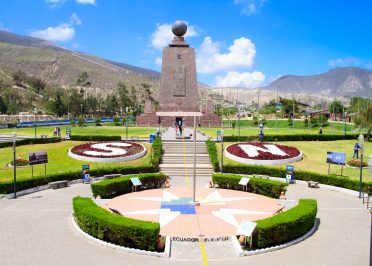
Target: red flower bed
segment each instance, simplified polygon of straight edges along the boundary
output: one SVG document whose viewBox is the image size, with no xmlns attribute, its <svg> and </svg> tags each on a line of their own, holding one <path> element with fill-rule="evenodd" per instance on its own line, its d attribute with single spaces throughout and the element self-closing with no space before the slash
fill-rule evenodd
<svg viewBox="0 0 372 266">
<path fill-rule="evenodd" d="M 297 148 L 284 145 L 270 143 L 250 142 L 248 143 L 239 143 L 232 145 L 227 148 L 227 152 L 228 152 L 238 157 L 250 159 L 265 160 L 274 160 L 292 158 L 300 155 L 300 151 Z M 247 144 L 251 145 L 265 149 L 268 149 L 263 145 L 266 144 L 274 145 L 278 148 L 287 154 L 287 155 L 284 156 L 273 154 L 269 152 L 258 151 L 258 155 L 254 157 L 249 156 L 239 145 L 245 145 L 243 144 Z"/>
<path fill-rule="evenodd" d="M 116 155 L 111 155 L 110 156 L 109 151 L 102 149 L 92 147 L 92 145 L 96 144 L 100 144 L 107 143 L 109 142 L 96 142 L 92 143 L 87 143 L 76 146 L 71 149 L 71 152 L 78 155 L 87 157 L 102 158 L 110 158 L 125 157 L 137 154 L 143 151 L 144 149 L 142 145 L 136 143 L 128 142 L 119 142 L 122 143 L 127 143 L 133 145 L 129 147 L 123 147 L 112 145 L 107 145 L 107 147 L 112 147 L 112 148 L 125 150 L 128 153 L 124 154 Z M 101 155 L 94 155 L 86 154 L 85 151 L 94 151 L 104 153 Z M 107 152 L 107 155 L 103 154 Z M 118 142 L 120 141 L 116 141 L 114 142 Z"/>
</svg>

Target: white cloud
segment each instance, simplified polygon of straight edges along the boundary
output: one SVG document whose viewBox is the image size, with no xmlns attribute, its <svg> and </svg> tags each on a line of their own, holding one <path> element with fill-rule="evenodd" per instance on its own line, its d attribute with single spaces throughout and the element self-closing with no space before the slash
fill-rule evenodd
<svg viewBox="0 0 372 266">
<path fill-rule="evenodd" d="M 252 88 L 260 86 L 264 81 L 265 79 L 265 75 L 261 72 L 256 71 L 252 72 L 245 72 L 229 71 L 226 76 L 217 76 L 216 79 L 216 86 L 219 87 L 245 87 Z"/>
<path fill-rule="evenodd" d="M 45 0 L 48 5 L 52 8 L 58 7 L 62 5 L 63 5 L 66 0 Z"/>
<path fill-rule="evenodd" d="M 0 22 L 0 30 L 11 32 L 11 29 L 7 28 L 3 25 L 4 24 Z"/>
<path fill-rule="evenodd" d="M 61 23 L 60 25 L 56 26 L 55 27 L 51 26 L 43 30 L 37 30 L 30 33 L 30 37 L 31 36 L 43 39 L 50 41 L 68 41 L 72 39 L 75 35 L 75 30 L 73 26 L 76 25 L 81 25 L 82 23 L 76 13 L 73 13 L 70 18 L 70 22 L 68 23 Z"/>
<path fill-rule="evenodd" d="M 333 59 L 328 61 L 329 66 L 334 67 L 340 67 L 355 66 L 360 65 L 362 62 L 363 61 L 359 59 L 354 57 L 347 57 L 345 58 L 341 58 Z"/>
<path fill-rule="evenodd" d="M 53 27 L 49 27 L 43 30 L 38 30 L 31 33 L 30 36 L 31 36 L 43 39 L 50 41 L 66 41 L 70 40 L 74 37 L 75 33 L 75 29 L 68 24 L 60 24 L 59 26 Z"/>
<path fill-rule="evenodd" d="M 151 38 L 151 46 L 152 46 L 156 49 L 161 49 L 167 46 L 170 44 L 174 36 L 171 30 L 172 24 L 157 24 L 157 28 L 156 28 L 155 32 L 152 33 Z M 191 37 L 196 36 L 198 35 L 195 27 L 193 26 L 188 25 L 187 33 L 186 33 L 185 37 Z"/>
<path fill-rule="evenodd" d="M 242 14 L 249 15 L 259 12 L 259 11 L 266 2 L 266 0 L 234 0 L 234 4 L 237 5 L 242 6 Z"/>
<path fill-rule="evenodd" d="M 96 0 L 77 0 L 77 3 L 82 4 L 88 4 L 95 5 L 96 4 Z"/>
<path fill-rule="evenodd" d="M 70 18 L 70 24 L 73 25 L 81 25 L 82 23 L 82 22 L 79 17 L 78 17 L 76 13 L 73 13 Z"/>
<path fill-rule="evenodd" d="M 162 66 L 162 58 L 160 57 L 156 57 L 155 62 L 156 65 L 161 66 Z"/>
<path fill-rule="evenodd" d="M 211 37 L 206 37 L 197 52 L 197 68 L 199 73 L 205 73 L 205 74 L 218 72 L 219 71 L 229 71 L 236 70 L 242 68 L 251 68 L 254 63 L 254 59 L 256 52 L 255 45 L 251 41 L 251 40 L 243 37 L 236 39 L 232 45 L 228 49 L 228 53 L 221 53 L 220 48 L 220 44 L 212 41 Z"/>
</svg>

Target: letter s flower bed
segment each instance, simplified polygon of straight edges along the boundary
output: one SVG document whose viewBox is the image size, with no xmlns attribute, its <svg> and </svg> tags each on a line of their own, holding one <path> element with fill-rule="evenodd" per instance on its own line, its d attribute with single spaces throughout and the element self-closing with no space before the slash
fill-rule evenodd
<svg viewBox="0 0 372 266">
<path fill-rule="evenodd" d="M 160 223 L 154 222 L 142 221 L 128 218 L 115 214 L 111 213 L 95 204 L 92 199 L 88 198 L 76 197 L 73 200 L 73 208 L 76 221 L 82 230 L 92 236 L 107 242 L 127 247 L 150 251 L 156 251 L 156 245 L 160 229 Z"/>
</svg>

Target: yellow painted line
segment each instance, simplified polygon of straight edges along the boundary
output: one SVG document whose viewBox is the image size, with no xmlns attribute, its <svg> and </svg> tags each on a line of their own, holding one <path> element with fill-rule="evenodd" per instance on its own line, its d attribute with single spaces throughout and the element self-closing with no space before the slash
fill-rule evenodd
<svg viewBox="0 0 372 266">
<path fill-rule="evenodd" d="M 209 265 L 208 262 L 206 255 L 204 244 L 203 240 L 201 237 L 200 245 L 202 256 L 203 257 L 204 265 L 207 266 Z"/>
<path fill-rule="evenodd" d="M 190 188 L 188 174 L 187 162 L 186 155 L 186 147 L 185 142 L 183 137 L 182 139 L 183 146 L 184 156 L 184 164 L 185 178 L 185 182 L 187 187 Z"/>
</svg>

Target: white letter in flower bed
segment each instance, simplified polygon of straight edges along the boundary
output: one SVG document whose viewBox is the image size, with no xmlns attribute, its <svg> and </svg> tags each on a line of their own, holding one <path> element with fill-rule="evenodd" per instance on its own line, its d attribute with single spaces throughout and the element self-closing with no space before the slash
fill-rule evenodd
<svg viewBox="0 0 372 266">
<path fill-rule="evenodd" d="M 89 151 L 84 151 L 83 153 L 87 155 L 96 156 L 111 156 L 124 155 L 128 152 L 126 150 L 119 148 L 110 147 L 110 146 L 123 147 L 128 147 L 132 146 L 132 145 L 128 143 L 113 142 L 111 143 L 101 143 L 95 144 L 91 146 L 92 148 L 99 149 L 107 151 L 108 152 Z"/>
<path fill-rule="evenodd" d="M 238 146 L 250 157 L 253 158 L 258 156 L 259 155 L 259 151 L 273 153 L 271 154 L 282 156 L 286 156 L 287 154 L 276 146 L 277 145 L 267 144 L 262 144 L 267 148 L 256 147 L 258 146 L 247 144 L 242 144 Z"/>
</svg>

